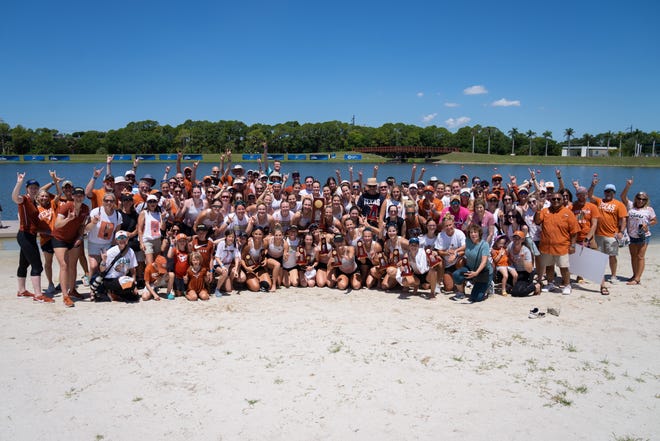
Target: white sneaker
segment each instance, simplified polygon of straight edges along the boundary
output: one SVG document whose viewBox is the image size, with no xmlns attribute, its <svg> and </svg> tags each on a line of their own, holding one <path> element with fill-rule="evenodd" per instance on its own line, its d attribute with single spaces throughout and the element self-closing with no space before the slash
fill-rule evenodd
<svg viewBox="0 0 660 441">
<path fill-rule="evenodd" d="M 564 295 L 570 295 L 572 293 L 572 289 L 570 284 L 568 285 L 567 285 L 563 288 L 562 293 Z"/>
<path fill-rule="evenodd" d="M 549 283 L 542 287 L 541 291 L 544 292 L 549 292 L 554 291 L 555 287 L 556 286 L 552 283 Z"/>
<path fill-rule="evenodd" d="M 619 283 L 617 282 L 619 282 L 617 277 L 615 276 L 613 276 L 612 278 L 611 276 L 610 283 L 614 285 Z"/>
</svg>

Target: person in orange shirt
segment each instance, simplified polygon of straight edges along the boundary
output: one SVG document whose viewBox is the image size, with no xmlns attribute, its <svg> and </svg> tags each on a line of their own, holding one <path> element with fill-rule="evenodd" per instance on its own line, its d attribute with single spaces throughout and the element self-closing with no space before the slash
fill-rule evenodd
<svg viewBox="0 0 660 441">
<path fill-rule="evenodd" d="M 428 220 L 428 219 L 433 218 L 437 222 L 439 222 L 444 206 L 441 200 L 435 197 L 435 188 L 429 185 L 424 188 L 423 198 L 418 199 L 418 214 Z"/>
<path fill-rule="evenodd" d="M 569 206 L 577 219 L 580 227 L 577 238 L 577 242 L 596 250 L 595 235 L 600 217 L 600 211 L 596 205 L 587 201 L 588 190 L 584 187 L 578 187 L 576 190 L 576 200 Z"/>
<path fill-rule="evenodd" d="M 85 196 L 91 200 L 91 208 L 102 207 L 104 206 L 103 201 L 103 197 L 107 194 L 115 194 L 115 190 L 114 186 L 115 180 L 114 176 L 110 174 L 106 174 L 103 181 L 103 187 L 99 189 L 94 189 L 94 186 L 103 169 L 94 169 L 93 175 L 85 188 Z"/>
<path fill-rule="evenodd" d="M 577 235 L 580 229 L 577 219 L 571 210 L 563 205 L 563 196 L 559 193 L 553 193 L 550 197 L 551 206 L 535 211 L 534 222 L 542 227 L 539 248 L 541 255 L 541 268 L 545 267 L 548 284 L 543 288 L 544 293 L 554 290 L 554 265 L 559 266 L 562 277 L 563 288 L 562 294 L 567 295 L 571 294 L 569 263 L 569 254 L 574 254 Z"/>
<path fill-rule="evenodd" d="M 146 266 L 144 275 L 145 281 L 145 288 L 142 294 L 142 300 L 146 301 L 152 298 L 157 301 L 159 301 L 160 297 L 157 291 L 160 288 L 167 288 L 167 293 L 172 293 L 173 287 L 174 274 L 168 272 L 167 263 L 167 259 L 162 255 L 158 255 L 154 261 Z"/>
<path fill-rule="evenodd" d="M 615 199 L 616 187 L 612 184 L 607 184 L 604 189 L 604 198 L 600 198 L 593 196 L 593 192 L 599 180 L 598 176 L 594 176 L 592 183 L 588 191 L 588 195 L 593 203 L 598 206 L 601 214 L 601 218 L 596 229 L 596 242 L 600 251 L 609 256 L 609 264 L 611 272 L 610 283 L 615 285 L 618 281 L 616 274 L 618 262 L 617 259 L 619 247 L 619 241 L 623 239 L 623 233 L 627 228 L 627 220 L 628 216 L 627 209 L 623 203 Z M 604 285 L 605 279 L 603 278 L 601 285 L 601 294 L 605 295 L 609 295 L 609 289 Z"/>
<path fill-rule="evenodd" d="M 500 235 L 495 241 L 491 250 L 491 257 L 496 270 L 502 276 L 501 285 L 501 293 L 503 296 L 507 296 L 507 285 L 510 273 L 512 279 L 510 285 L 515 286 L 518 276 L 517 272 L 509 263 L 507 249 L 508 236 L 504 235 Z M 516 231 L 513 236 L 518 235 L 523 239 L 525 238 L 525 233 L 520 231 Z"/>
</svg>

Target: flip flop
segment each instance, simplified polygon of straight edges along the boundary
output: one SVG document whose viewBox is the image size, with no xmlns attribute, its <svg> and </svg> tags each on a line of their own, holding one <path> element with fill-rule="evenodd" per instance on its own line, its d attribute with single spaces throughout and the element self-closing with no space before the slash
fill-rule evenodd
<svg viewBox="0 0 660 441">
<path fill-rule="evenodd" d="M 641 282 L 637 280 L 633 279 L 631 279 L 625 284 L 630 285 L 641 285 Z"/>
<path fill-rule="evenodd" d="M 601 287 L 600 292 L 601 294 L 606 296 L 610 294 L 608 288 L 606 287 Z"/>
</svg>

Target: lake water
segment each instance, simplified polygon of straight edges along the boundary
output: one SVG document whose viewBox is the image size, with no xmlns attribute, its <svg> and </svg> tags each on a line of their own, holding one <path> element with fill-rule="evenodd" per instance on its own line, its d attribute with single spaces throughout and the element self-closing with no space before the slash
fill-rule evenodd
<svg viewBox="0 0 660 441">
<path fill-rule="evenodd" d="M 89 164 L 73 163 L 69 164 L 61 163 L 0 163 L 0 180 L 3 188 L 0 192 L 0 203 L 3 209 L 2 218 L 10 220 L 17 219 L 17 207 L 11 200 L 11 193 L 15 185 L 17 172 L 26 172 L 26 179 L 36 179 L 43 185 L 50 179 L 48 171 L 54 168 L 59 176 L 72 180 L 75 185 L 85 186 L 92 175 L 93 169 L 103 167 L 105 172 L 105 164 Z M 652 207 L 660 199 L 660 178 L 657 168 L 573 166 L 560 166 L 560 170 L 567 186 L 572 190 L 571 181 L 577 179 L 583 186 L 589 186 L 594 173 L 598 173 L 601 180 L 595 193 L 600 197 L 605 184 L 612 183 L 617 187 L 617 197 L 625 185 L 626 180 L 632 177 L 635 181 L 628 197 L 632 198 L 637 191 L 643 190 L 649 194 Z M 469 176 L 478 176 L 489 181 L 493 173 L 501 173 L 507 183 L 509 175 L 517 175 L 519 183 L 529 178 L 529 168 L 537 169 L 537 179 L 551 180 L 557 185 L 554 166 L 499 165 L 417 164 L 417 179 L 423 166 L 427 169 L 424 178 L 427 182 L 432 176 L 436 176 L 441 180 L 446 182 L 465 173 Z M 372 176 L 374 164 L 360 163 L 327 163 L 321 161 L 313 163 L 283 163 L 283 172 L 299 171 L 302 178 L 308 175 L 313 176 L 323 183 L 330 176 L 335 176 L 335 170 L 339 169 L 343 178 L 348 179 L 348 166 L 353 165 L 356 179 L 358 170 L 362 170 L 364 178 Z M 389 176 L 395 177 L 397 181 L 410 180 L 411 164 L 379 164 L 378 178 L 382 180 Z M 162 178 L 166 164 L 162 163 L 141 163 L 137 174 L 138 178 L 148 172 L 158 181 Z M 112 171 L 115 176 L 121 176 L 131 165 L 127 163 L 113 163 Z M 198 179 L 209 174 L 213 164 L 209 163 L 201 163 L 197 172 Z M 245 169 L 257 169 L 257 163 L 242 162 Z M 652 230 L 655 236 L 660 234 L 660 227 L 656 226 Z M 171 163 L 173 171 L 176 164 Z"/>
</svg>

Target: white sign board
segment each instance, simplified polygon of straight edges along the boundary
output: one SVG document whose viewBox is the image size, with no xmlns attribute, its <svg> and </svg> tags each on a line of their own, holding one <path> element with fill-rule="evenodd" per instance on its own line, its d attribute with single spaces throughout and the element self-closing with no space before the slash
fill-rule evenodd
<svg viewBox="0 0 660 441">
<path fill-rule="evenodd" d="M 600 284 L 604 276 L 609 260 L 609 256 L 599 251 L 588 248 L 578 244 L 575 253 L 569 255 L 569 269 L 572 274 L 581 276 L 585 279 L 595 283 Z"/>
</svg>

